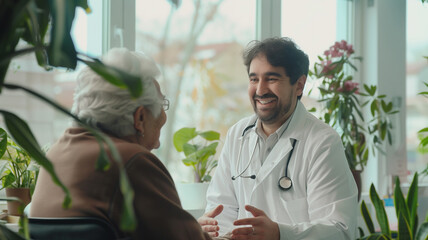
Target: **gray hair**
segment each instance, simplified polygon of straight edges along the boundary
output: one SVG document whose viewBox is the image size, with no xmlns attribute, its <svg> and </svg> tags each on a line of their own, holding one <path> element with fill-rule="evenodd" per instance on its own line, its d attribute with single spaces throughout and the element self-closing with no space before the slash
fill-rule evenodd
<svg viewBox="0 0 428 240">
<path fill-rule="evenodd" d="M 76 115 L 79 119 L 93 127 L 108 131 L 119 137 L 132 135 L 136 133 L 133 116 L 135 111 L 139 106 L 143 106 L 150 111 L 156 119 L 161 112 L 162 104 L 163 100 L 158 91 L 154 82 L 159 73 L 159 69 L 153 61 L 143 53 L 132 52 L 124 48 L 112 48 L 102 59 L 103 63 L 109 66 L 112 66 L 128 73 L 140 77 L 143 87 L 143 93 L 138 99 L 133 99 L 127 89 L 122 89 L 109 83 L 96 73 L 86 66 L 78 75 L 74 97 L 74 101 L 71 112 Z"/>
</svg>

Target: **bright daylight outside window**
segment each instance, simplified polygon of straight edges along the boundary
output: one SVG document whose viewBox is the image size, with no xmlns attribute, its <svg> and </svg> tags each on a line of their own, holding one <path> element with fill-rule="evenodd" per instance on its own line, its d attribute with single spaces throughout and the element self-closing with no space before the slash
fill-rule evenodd
<svg viewBox="0 0 428 240">
<path fill-rule="evenodd" d="M 420 0 L 409 0 L 407 3 L 407 33 L 406 60 L 407 64 L 406 77 L 406 102 L 407 110 L 406 114 L 407 148 L 408 169 L 412 172 L 419 171 L 419 172 L 428 167 L 428 147 L 422 148 L 419 145 L 421 141 L 422 135 L 417 132 L 424 128 L 428 127 L 428 98 L 417 93 L 428 91 L 428 87 L 423 83 L 428 83 L 428 59 L 423 57 L 428 55 L 428 31 L 426 31 L 428 19 L 428 3 L 423 4 Z M 428 178 L 426 177 L 421 181 L 428 182 Z M 413 174 L 408 175 L 413 177 Z"/>
<path fill-rule="evenodd" d="M 322 1 L 312 0 L 303 0 L 299 1 L 289 0 L 283 0 L 281 13 L 282 19 L 282 36 L 292 38 L 307 55 L 308 53 L 311 68 L 318 59 L 317 55 L 322 55 L 325 50 L 327 49 L 337 41 L 336 36 L 336 15 L 337 1 L 335 0 Z M 318 106 L 317 100 L 319 92 L 316 86 L 315 87 L 309 78 L 306 83 L 305 90 L 302 99 L 302 101 L 307 109 Z M 307 95 L 312 88 L 313 90 L 309 96 Z"/>
<path fill-rule="evenodd" d="M 168 120 L 161 133 L 161 147 L 156 153 L 169 169 L 175 181 L 192 181 L 191 169 L 185 166 L 181 161 L 182 157 L 177 153 L 172 143 L 172 137 L 175 131 L 183 127 L 195 127 L 199 130 L 214 130 L 221 133 L 221 140 L 225 140 L 227 129 L 240 119 L 252 113 L 247 94 L 247 87 L 248 77 L 242 59 L 242 51 L 248 42 L 255 39 L 255 0 L 230 0 L 200 1 L 183 0 L 180 6 L 176 8 L 167 1 L 138 0 L 136 4 L 136 51 L 143 51 L 154 59 L 158 63 L 163 76 L 158 80 L 165 95 L 170 100 L 171 106 L 167 112 Z M 216 152 L 221 150 L 221 145 Z M 235 13 L 238 8 L 239 14 Z"/>
</svg>

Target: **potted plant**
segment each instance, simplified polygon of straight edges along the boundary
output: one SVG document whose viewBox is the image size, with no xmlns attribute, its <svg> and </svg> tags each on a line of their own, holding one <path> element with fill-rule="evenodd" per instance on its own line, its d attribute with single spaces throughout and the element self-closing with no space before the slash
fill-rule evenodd
<svg viewBox="0 0 428 240">
<path fill-rule="evenodd" d="M 2 186 L 0 190 L 5 188 L 7 197 L 16 197 L 20 199 L 22 203 L 14 201 L 8 201 L 8 213 L 11 215 L 21 215 L 22 213 L 19 208 L 25 207 L 31 200 L 31 196 L 34 190 L 37 179 L 39 168 L 35 163 L 27 152 L 8 137 L 6 131 L 0 127 L 0 178 Z"/>
<path fill-rule="evenodd" d="M 217 160 L 213 159 L 216 153 L 216 149 L 219 143 L 220 135 L 217 131 L 197 131 L 196 128 L 190 128 L 184 127 L 175 132 L 173 138 L 173 143 L 177 151 L 184 153 L 185 157 L 182 161 L 186 166 L 192 167 L 194 175 L 195 184 L 177 184 L 177 189 L 184 209 L 204 209 L 206 204 L 205 194 L 208 186 L 207 182 L 211 181 L 211 172 L 217 165 Z"/>
<path fill-rule="evenodd" d="M 321 97 L 319 100 L 323 106 L 321 110 L 321 119 L 333 127 L 339 132 L 343 144 L 345 148 L 345 154 L 350 168 L 353 172 L 355 178 L 360 192 L 361 186 L 361 180 L 360 175 L 367 163 L 370 154 L 375 155 L 377 151 L 382 152 L 382 147 L 385 142 L 392 143 L 391 137 L 392 125 L 389 117 L 398 112 L 393 109 L 393 105 L 391 101 L 386 100 L 386 95 L 377 95 L 377 87 L 373 85 L 368 85 L 364 84 L 362 88 L 354 80 L 350 70 L 358 71 L 353 62 L 361 59 L 353 56 L 354 53 L 353 46 L 344 40 L 337 42 L 326 51 L 323 56 L 318 57 L 320 61 L 314 64 L 313 70 L 309 71 L 309 75 L 320 81 L 319 85 L 319 89 Z M 370 119 L 366 119 L 363 113 L 368 109 Z"/>
<path fill-rule="evenodd" d="M 370 186 L 370 198 L 375 210 L 377 220 L 378 220 L 380 231 L 376 231 L 370 213 L 364 200 L 361 202 L 361 212 L 367 227 L 369 234 L 365 235 L 363 230 L 359 227 L 360 235 L 360 239 L 383 239 L 387 240 L 392 239 L 424 240 L 428 239 L 428 213 L 424 222 L 418 226 L 418 218 L 417 214 L 418 200 L 418 173 L 415 173 L 406 198 L 404 196 L 401 190 L 399 178 L 397 176 L 396 180 L 394 194 L 394 204 L 396 216 L 398 221 L 397 230 L 391 231 L 387 214 L 384 206 L 384 202 L 380 199 L 378 194 L 373 184 Z"/>
<path fill-rule="evenodd" d="M 427 154 L 428 152 L 428 126 L 418 131 L 420 140 L 420 143 L 418 147 L 418 151 L 422 154 Z M 418 93 L 423 96 L 428 97 L 428 91 L 425 91 L 423 92 Z M 426 175 L 428 175 L 428 163 L 427 165 L 423 171 L 421 172 L 424 173 Z M 428 82 L 424 82 L 425 86 L 428 87 Z M 428 57 L 427 58 L 428 60 Z"/>
</svg>

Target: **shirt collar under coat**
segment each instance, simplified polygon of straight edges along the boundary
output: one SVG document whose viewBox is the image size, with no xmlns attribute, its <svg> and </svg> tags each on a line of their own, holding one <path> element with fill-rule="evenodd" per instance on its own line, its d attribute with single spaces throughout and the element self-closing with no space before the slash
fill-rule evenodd
<svg viewBox="0 0 428 240">
<path fill-rule="evenodd" d="M 302 135 L 304 131 L 302 131 L 305 121 L 306 115 L 309 114 L 302 103 L 299 100 L 298 102 L 292 118 L 289 124 L 288 129 L 280 138 L 274 147 L 262 166 L 260 165 L 260 161 L 251 161 L 252 169 L 257 170 L 257 182 L 261 183 L 278 164 L 286 160 L 286 157 L 292 148 L 292 139 L 296 139 L 297 143 L 296 147 L 298 147 L 299 141 L 303 139 Z M 249 129 L 248 136 L 249 149 L 248 156 L 251 156 L 253 150 L 256 146 L 258 137 L 259 137 L 255 131 L 255 127 Z M 255 124 L 257 120 L 257 116 L 255 114 L 249 121 L 247 125 Z M 260 184 L 256 184 L 255 187 L 256 187 Z"/>
<path fill-rule="evenodd" d="M 276 132 L 277 133 L 281 132 L 281 130 L 287 130 L 285 134 L 280 134 L 280 137 L 286 137 L 290 138 L 295 139 L 299 141 L 303 139 L 301 128 L 302 129 L 304 125 L 304 121 L 302 120 L 307 116 L 305 115 L 310 114 L 305 108 L 301 101 L 299 100 L 296 105 L 296 106 L 295 110 L 291 116 L 290 122 L 289 122 L 287 127 L 287 119 L 286 123 L 281 126 Z M 245 133 L 245 135 L 253 135 L 258 136 L 255 130 L 257 127 L 258 123 L 258 119 L 257 115 L 253 115 L 249 120 L 246 125 L 246 127 L 253 125 L 252 129 L 248 129 L 248 133 Z M 283 129 L 284 126 L 287 129 Z"/>
</svg>

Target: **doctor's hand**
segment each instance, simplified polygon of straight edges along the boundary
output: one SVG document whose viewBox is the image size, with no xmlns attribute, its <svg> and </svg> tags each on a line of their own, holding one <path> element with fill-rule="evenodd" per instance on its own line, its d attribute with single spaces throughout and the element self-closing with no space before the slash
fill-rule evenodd
<svg viewBox="0 0 428 240">
<path fill-rule="evenodd" d="M 246 225 L 250 225 L 253 227 L 245 227 L 237 228 L 232 231 L 232 239 L 243 240 L 249 240 L 247 239 L 256 240 L 279 240 L 279 236 L 280 238 L 278 223 L 274 222 L 261 210 L 249 205 L 246 205 L 245 208 L 247 211 L 251 212 L 254 218 L 249 218 L 241 219 L 234 221 L 234 226 Z"/>
<path fill-rule="evenodd" d="M 223 205 L 218 205 L 216 208 L 211 211 L 207 212 L 202 216 L 198 218 L 198 222 L 202 228 L 202 230 L 206 232 L 212 237 L 217 237 L 219 229 L 217 220 L 213 219 L 223 211 Z"/>
</svg>

